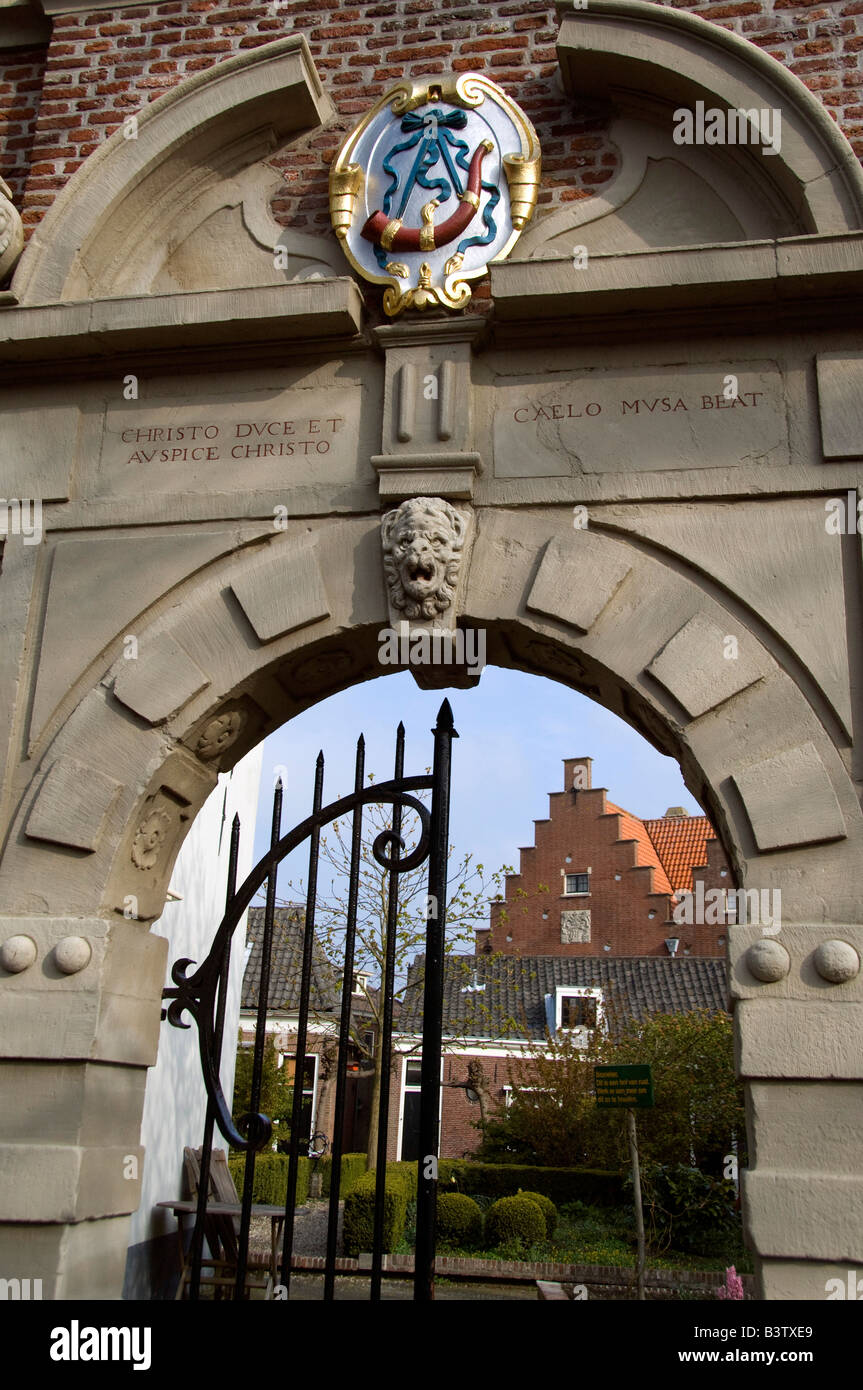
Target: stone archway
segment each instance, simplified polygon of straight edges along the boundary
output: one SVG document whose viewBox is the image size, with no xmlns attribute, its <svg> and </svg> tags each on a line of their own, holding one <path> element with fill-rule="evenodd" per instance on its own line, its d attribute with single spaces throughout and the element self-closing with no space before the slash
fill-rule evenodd
<svg viewBox="0 0 863 1390">
<path fill-rule="evenodd" d="M 793 135 L 765 192 L 752 176 L 752 150 L 728 160 L 697 148 L 675 162 L 668 127 L 675 96 L 675 55 L 699 53 L 698 90 L 728 105 L 727 80 L 760 102 L 772 68 L 747 75 L 740 42 L 688 17 L 628 0 L 598 0 L 584 20 L 565 19 L 559 44 L 564 74 L 581 73 L 579 51 L 601 55 L 602 80 L 642 99 L 623 104 L 621 186 L 531 231 L 520 258 L 492 268 L 493 314 L 376 324 L 333 246 L 296 242 L 297 279 L 273 273 L 264 151 L 328 116 L 303 40 L 284 40 L 218 66 L 152 105 L 133 151 L 118 133 L 71 181 L 21 262 L 1 346 L 18 379 L 7 399 L 19 495 L 38 477 L 46 541 L 10 535 L 3 554 L 4 700 L 13 712 L 5 745 L 2 940 L 26 936 L 36 948 L 25 968 L 0 972 L 5 1129 L 1 1144 L 0 1253 L 18 1250 L 24 1232 L 51 1297 L 115 1297 L 121 1285 L 127 1215 L 138 1199 L 121 1161 L 137 1144 L 145 1071 L 155 1057 L 165 950 L 146 928 L 160 913 L 174 855 L 217 775 L 280 722 L 329 693 L 380 674 L 377 635 L 389 620 L 380 550 L 380 511 L 408 496 L 443 495 L 473 521 L 456 616 L 488 631 L 488 661 L 548 675 L 593 695 L 673 755 L 722 834 L 742 886 L 781 889 L 784 925 L 765 967 L 749 954 L 759 929 L 731 929 L 729 968 L 755 1144 L 744 1199 L 765 1297 L 822 1297 L 826 1279 L 863 1258 L 863 1199 L 853 1163 L 861 1132 L 860 847 L 860 550 L 858 534 L 825 526 L 825 501 L 857 486 L 863 438 L 853 311 L 860 284 L 860 171 L 790 77 L 780 91 Z M 690 192 L 709 181 L 739 236 L 706 246 L 698 215 L 669 250 L 661 213 L 669 186 Z M 202 252 L 221 233 L 245 270 L 238 287 Z M 148 220 L 147 257 L 134 256 L 136 220 L 163 206 L 172 216 Z M 568 237 L 589 248 L 590 268 L 575 265 Z M 740 407 L 722 395 L 729 373 L 738 381 Z M 340 273 L 309 281 L 314 264 Z"/>
</svg>

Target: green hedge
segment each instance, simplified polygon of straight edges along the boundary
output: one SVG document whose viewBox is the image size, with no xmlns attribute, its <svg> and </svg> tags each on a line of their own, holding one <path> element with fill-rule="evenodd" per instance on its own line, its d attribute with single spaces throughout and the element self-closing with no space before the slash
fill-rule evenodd
<svg viewBox="0 0 863 1390">
<path fill-rule="evenodd" d="M 345 1254 L 354 1257 L 362 1251 L 371 1251 L 373 1242 L 376 1172 L 372 1170 L 363 1174 L 345 1199 L 344 1213 L 343 1242 Z M 388 1163 L 386 1172 L 383 1234 L 383 1251 L 391 1254 L 404 1235 L 408 1203 L 416 1196 L 416 1163 Z"/>
<path fill-rule="evenodd" d="M 357 1183 L 367 1170 L 367 1157 L 365 1153 L 349 1153 L 342 1155 L 340 1178 L 340 1198 L 345 1198 L 355 1187 Z M 320 1168 L 322 1176 L 322 1197 L 328 1197 L 330 1192 L 332 1169 L 332 1157 L 328 1155 L 320 1161 Z"/>
<path fill-rule="evenodd" d="M 284 1205 L 287 1188 L 289 1163 L 288 1156 L 275 1153 L 262 1153 L 256 1158 L 253 1188 L 253 1202 L 263 1204 Z M 304 1205 L 308 1198 L 311 1165 L 308 1158 L 300 1157 L 298 1163 L 296 1205 Z M 228 1159 L 228 1165 L 238 1193 L 241 1198 L 244 1184 L 245 1157 L 241 1155 Z"/>
<path fill-rule="evenodd" d="M 538 1204 L 525 1194 L 518 1194 L 498 1199 L 487 1212 L 485 1223 L 485 1243 L 489 1249 L 512 1241 L 527 1245 L 538 1243 L 546 1238 L 546 1223 L 544 1213 Z"/>
<path fill-rule="evenodd" d="M 514 1195 L 520 1190 L 541 1193 L 559 1206 L 576 1200 L 589 1205 L 614 1206 L 624 1201 L 623 1179 L 619 1173 L 587 1169 L 542 1167 L 526 1165 L 477 1163 L 465 1160 L 441 1160 L 439 1166 L 439 1191 L 458 1191 L 471 1195 L 484 1195 L 494 1197 Z"/>
</svg>

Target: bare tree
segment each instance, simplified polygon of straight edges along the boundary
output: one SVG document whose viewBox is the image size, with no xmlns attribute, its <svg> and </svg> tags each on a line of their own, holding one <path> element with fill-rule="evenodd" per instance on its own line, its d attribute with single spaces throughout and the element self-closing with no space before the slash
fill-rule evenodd
<svg viewBox="0 0 863 1390">
<path fill-rule="evenodd" d="M 385 1001 L 382 985 L 386 957 L 389 875 L 374 857 L 372 847 L 377 836 L 393 829 L 392 807 L 382 802 L 365 807 L 359 869 L 354 970 L 360 1007 L 352 1010 L 350 1036 L 360 1056 L 375 1064 L 367 1161 L 370 1168 L 376 1164 L 382 1071 L 382 1037 Z M 475 929 L 487 920 L 489 896 L 498 897 L 506 875 L 514 871 L 506 865 L 487 876 L 484 865 L 467 852 L 449 872 L 445 948 L 448 954 L 473 954 Z M 331 961 L 343 960 L 348 911 L 348 880 L 351 858 L 352 820 L 334 821 L 329 834 L 321 837 L 320 858 L 334 871 L 330 895 L 318 894 L 315 935 Z M 394 1006 L 397 1027 L 398 1010 L 408 984 L 408 967 L 425 949 L 427 917 L 427 864 L 399 875 L 398 911 L 396 921 Z M 413 811 L 403 813 L 401 834 L 409 852 L 419 832 L 419 818 Z M 421 984 L 422 966 L 411 971 L 411 989 Z M 342 988 L 354 990 L 354 980 L 342 980 Z M 297 892 L 303 885 L 290 880 L 289 886 Z M 376 1041 L 371 1048 L 366 1036 L 371 1033 Z M 470 973 L 470 960 L 465 959 L 465 974 Z M 456 850 L 450 845 L 449 856 L 452 861 Z"/>
</svg>

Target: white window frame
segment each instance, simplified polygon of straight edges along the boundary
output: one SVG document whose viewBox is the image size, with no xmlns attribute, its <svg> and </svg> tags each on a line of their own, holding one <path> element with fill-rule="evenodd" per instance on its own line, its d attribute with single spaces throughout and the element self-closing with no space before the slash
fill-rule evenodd
<svg viewBox="0 0 863 1390">
<path fill-rule="evenodd" d="M 557 985 L 555 992 L 555 1018 L 557 1031 L 569 1033 L 573 1035 L 584 1035 L 586 1047 L 591 1032 L 602 1030 L 604 1026 L 603 991 L 601 987 L 595 986 L 585 986 Z M 584 1025 L 573 1028 L 565 1028 L 562 1023 L 562 1004 L 564 997 L 594 998 L 597 1005 L 595 1030 Z"/>
<path fill-rule="evenodd" d="M 320 1064 L 320 1054 L 306 1051 L 304 1060 L 313 1059 L 314 1063 L 313 1081 L 310 1088 L 303 1087 L 303 1095 L 307 1094 L 311 1088 L 312 1099 L 310 1130 L 310 1136 L 316 1132 L 316 1125 L 318 1102 L 318 1083 Z M 294 1060 L 295 1054 L 293 1050 L 289 1052 L 280 1052 L 279 1067 L 283 1066 L 286 1060 Z"/>
<path fill-rule="evenodd" d="M 421 1088 L 418 1084 L 411 1083 L 409 1088 L 406 1081 L 408 1062 L 421 1062 L 421 1052 L 402 1053 L 402 1063 L 400 1083 L 398 1122 L 396 1144 L 396 1161 L 400 1161 L 402 1142 L 406 1091 L 419 1092 Z M 443 1093 L 444 1069 L 444 1053 L 441 1058 L 439 1097 L 438 1132 L 438 1157 L 440 1157 L 440 1149 L 442 1130 Z"/>
<path fill-rule="evenodd" d="M 591 895 L 590 884 L 591 869 L 573 872 L 562 871 L 563 877 L 563 891 L 562 896 L 569 897 L 583 897 Z M 576 889 L 570 890 L 567 886 L 567 880 L 570 878 L 580 878 L 578 877 L 586 878 L 589 886 L 585 889 Z"/>
</svg>

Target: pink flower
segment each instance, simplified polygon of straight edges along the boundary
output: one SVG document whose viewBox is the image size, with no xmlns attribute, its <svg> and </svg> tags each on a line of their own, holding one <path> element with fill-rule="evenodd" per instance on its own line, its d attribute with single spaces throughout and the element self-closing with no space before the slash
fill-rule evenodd
<svg viewBox="0 0 863 1390">
<path fill-rule="evenodd" d="M 743 1300 L 745 1296 L 741 1277 L 736 1272 L 736 1268 L 733 1266 L 726 1269 L 726 1284 L 717 1291 L 717 1298 L 721 1300 Z"/>
</svg>

